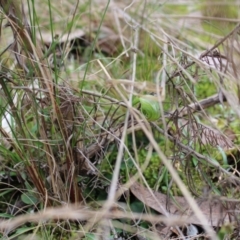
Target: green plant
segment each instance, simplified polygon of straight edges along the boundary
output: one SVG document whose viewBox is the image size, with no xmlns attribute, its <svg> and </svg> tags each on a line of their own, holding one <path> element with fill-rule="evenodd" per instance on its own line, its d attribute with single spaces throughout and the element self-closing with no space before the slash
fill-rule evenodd
<svg viewBox="0 0 240 240">
<path fill-rule="evenodd" d="M 157 239 L 162 232 L 155 223 L 159 221 L 171 225 L 171 219 L 158 216 L 149 202 L 156 197 L 152 191 L 150 198 L 144 191 L 139 199 L 132 190 L 138 184 L 149 190 L 158 191 L 176 201 L 180 195 L 185 197 L 184 210 L 189 205 L 201 225 L 208 214 L 192 198 L 190 194 L 205 197 L 203 189 L 210 189 L 208 193 L 216 198 L 237 198 L 238 194 L 234 191 L 238 178 L 238 152 L 232 140 L 225 133 L 233 131 L 238 134 L 238 71 L 234 71 L 236 44 L 226 44 L 237 39 L 233 38 L 237 30 L 230 32 L 234 24 L 226 18 L 236 18 L 237 10 L 224 1 L 226 8 L 216 4 L 210 13 L 207 2 L 183 4 L 175 1 L 165 1 L 163 5 L 155 1 L 137 1 L 127 6 L 125 2 L 95 1 L 27 1 L 23 8 L 19 1 L 0 1 L 3 19 L 7 28 L 2 28 L 2 41 L 13 39 L 13 43 L 1 49 L 0 96 L 1 141 L 0 150 L 0 203 L 1 217 L 10 222 L 0 222 L 1 237 L 8 239 L 20 238 L 53 239 L 113 239 L 119 237 Z M 233 59 L 229 59 L 231 68 L 224 72 L 206 61 L 206 57 L 222 56 L 230 45 Z M 225 238 L 230 233 L 228 228 L 223 226 L 217 233 L 210 230 L 216 225 L 203 225 L 209 236 Z M 201 21 L 191 23 L 188 19 L 201 9 Z M 168 216 L 170 207 L 157 203 L 166 210 L 160 213 Z M 219 28 L 219 20 L 210 17 L 222 18 L 225 28 Z M 212 29 L 205 29 L 206 20 Z M 176 232 L 182 237 L 180 229 L 176 228 Z M 220 66 L 222 60 L 216 58 Z M 230 205 L 230 212 L 235 209 Z M 45 30 L 50 34 L 48 39 Z M 225 36 L 217 42 L 221 35 Z"/>
</svg>

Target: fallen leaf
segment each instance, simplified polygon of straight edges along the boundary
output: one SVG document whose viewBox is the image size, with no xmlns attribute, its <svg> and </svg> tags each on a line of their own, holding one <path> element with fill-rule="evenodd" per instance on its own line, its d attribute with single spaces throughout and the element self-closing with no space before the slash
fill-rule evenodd
<svg viewBox="0 0 240 240">
<path fill-rule="evenodd" d="M 57 41 L 60 43 L 65 43 L 66 41 L 70 41 L 74 40 L 78 38 L 81 38 L 85 36 L 85 32 L 81 29 L 78 29 L 71 32 L 72 33 L 68 33 L 61 35 L 60 33 L 56 33 L 55 36 L 51 36 L 53 35 L 49 32 L 42 32 L 41 35 L 38 36 L 39 41 L 42 41 L 44 44 L 49 46 L 50 45 L 53 43 L 53 37 L 58 36 Z M 56 42 L 56 39 L 55 40 Z"/>
<path fill-rule="evenodd" d="M 150 191 L 139 183 L 135 182 L 130 189 L 133 194 L 141 201 L 147 206 L 153 209 L 166 216 L 169 215 L 179 215 L 179 217 L 187 217 L 188 221 L 193 224 L 201 225 L 199 220 L 193 213 L 187 202 L 184 197 L 180 197 L 176 196 L 173 199 L 164 194 L 154 191 Z M 209 221 L 205 225 L 210 225 L 214 227 L 224 224 L 236 221 L 235 208 L 231 207 L 231 211 L 226 207 L 227 203 L 223 203 L 218 199 L 214 198 L 206 200 L 196 199 L 202 212 Z"/>
</svg>

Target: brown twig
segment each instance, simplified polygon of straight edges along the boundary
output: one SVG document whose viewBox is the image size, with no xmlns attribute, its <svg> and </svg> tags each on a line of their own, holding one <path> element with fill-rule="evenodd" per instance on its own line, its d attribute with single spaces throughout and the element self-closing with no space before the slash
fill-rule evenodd
<svg viewBox="0 0 240 240">
<path fill-rule="evenodd" d="M 192 103 L 186 106 L 184 106 L 179 109 L 177 109 L 178 113 L 178 117 L 182 117 L 188 114 L 189 110 L 190 109 L 192 113 L 194 113 L 215 105 L 219 103 L 221 103 L 219 96 L 219 94 L 215 94 L 211 96 L 201 100 L 195 103 Z M 175 110 L 171 112 L 166 114 L 165 117 L 170 117 L 177 111 Z M 226 101 L 226 99 L 224 95 L 222 101 Z"/>
</svg>

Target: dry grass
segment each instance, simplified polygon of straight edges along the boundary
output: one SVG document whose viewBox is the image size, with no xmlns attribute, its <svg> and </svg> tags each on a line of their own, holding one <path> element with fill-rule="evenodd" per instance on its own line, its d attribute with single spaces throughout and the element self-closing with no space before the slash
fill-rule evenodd
<svg viewBox="0 0 240 240">
<path fill-rule="evenodd" d="M 211 209 L 203 209 L 198 199 L 194 199 L 193 194 L 211 202 L 199 189 L 204 187 L 218 203 L 216 209 L 232 210 L 235 214 L 236 206 L 230 201 L 239 196 L 233 189 L 239 182 L 237 163 L 232 165 L 226 162 L 228 150 L 237 150 L 238 137 L 234 140 L 225 130 L 234 132 L 229 126 L 236 124 L 235 119 L 239 117 L 238 48 L 239 24 L 222 35 L 204 29 L 203 20 L 212 20 L 212 16 L 202 16 L 200 2 L 166 1 L 163 5 L 156 1 L 68 1 L 35 1 L 33 6 L 29 1 L 24 2 L 24 13 L 17 1 L 0 1 L 7 28 L 2 28 L 2 39 L 7 40 L 1 56 L 2 68 L 0 80 L 2 101 L 1 106 L 1 117 L 6 123 L 0 129 L 2 141 L 0 151 L 2 162 L 1 171 L 7 182 L 2 177 L 1 192 L 4 197 L 2 210 L 8 206 L 7 212 L 11 217 L 0 222 L 0 229 L 4 238 L 11 239 L 19 234 L 16 230 L 30 232 L 28 237 L 35 239 L 54 239 L 58 230 L 72 239 L 120 239 L 119 232 L 135 239 L 157 239 L 164 234 L 169 238 L 172 233 L 183 239 L 183 231 L 180 226 L 193 223 L 188 216 L 192 215 L 210 239 L 217 239 L 217 232 L 212 229 L 221 226 L 221 222 L 236 226 L 239 219 L 234 215 L 233 222 L 216 210 L 217 223 L 211 222 Z M 174 213 L 157 198 L 157 189 L 163 192 L 161 178 L 165 180 L 166 193 L 170 197 L 174 191 L 181 194 L 182 209 L 176 207 Z M 160 159 L 156 189 L 147 180 L 146 173 L 153 163 L 154 156 Z M 144 206 L 144 214 L 134 213 L 130 207 L 133 198 L 137 198 Z M 219 117 L 228 123 L 224 129 L 213 123 Z M 139 196 L 133 190 L 138 181 L 144 188 Z M 219 21 L 234 23 L 236 18 L 228 19 L 216 16 Z M 102 194 L 101 186 L 106 192 L 104 201 L 99 201 L 97 194 Z M 122 173 L 123 163 L 131 161 L 131 168 L 126 164 L 126 175 Z M 162 216 L 155 216 L 148 208 L 156 209 Z M 151 206 L 145 198 L 148 194 L 155 205 Z M 28 211 L 35 210 L 35 214 L 24 214 L 24 207 Z M 139 131 L 147 142 L 138 138 Z M 222 155 L 218 163 L 215 153 Z M 18 203 L 24 203 L 17 211 Z M 209 89 L 204 88 L 207 80 Z M 85 179 L 90 180 L 85 187 Z M 166 228 L 159 227 L 161 222 Z M 146 222 L 149 228 L 143 227 Z M 213 91 L 212 96 L 207 90 Z M 147 155 L 142 157 L 141 152 Z"/>
</svg>

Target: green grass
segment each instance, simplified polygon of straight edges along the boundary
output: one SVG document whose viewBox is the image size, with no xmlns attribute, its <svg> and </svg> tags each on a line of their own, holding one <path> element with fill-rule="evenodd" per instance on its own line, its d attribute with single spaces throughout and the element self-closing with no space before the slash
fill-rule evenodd
<svg viewBox="0 0 240 240">
<path fill-rule="evenodd" d="M 159 212 L 145 200 L 133 194 L 130 185 L 136 182 L 147 188 L 166 194 L 171 197 L 182 196 L 186 198 L 186 204 L 196 212 L 197 205 L 189 204 L 191 196 L 200 197 L 204 195 L 204 189 L 209 189 L 209 193 L 216 197 L 238 198 L 238 193 L 231 190 L 236 186 L 228 179 L 234 175 L 232 169 L 239 170 L 233 159 L 238 163 L 238 151 L 236 146 L 226 147 L 227 139 L 220 134 L 232 130 L 236 136 L 234 141 L 238 144 L 237 76 L 229 72 L 224 75 L 213 68 L 210 70 L 200 62 L 198 57 L 203 51 L 212 47 L 222 36 L 217 31 L 210 42 L 209 37 L 212 33 L 204 24 L 204 17 L 198 19 L 189 17 L 205 12 L 198 2 L 187 5 L 168 0 L 162 5 L 153 0 L 148 2 L 137 1 L 133 5 L 107 1 L 99 3 L 92 1 L 27 1 L 25 15 L 16 1 L 7 4 L 0 0 L 5 24 L 9 13 L 8 5 L 16 10 L 9 21 L 12 31 L 7 28 L 2 28 L 3 41 L 1 59 L 2 67 L 0 81 L 0 119 L 7 119 L 0 128 L 1 143 L 0 148 L 0 210 L 3 220 L 0 224 L 0 234 L 2 239 L 102 239 L 126 238 L 141 239 L 136 235 L 150 239 L 158 239 L 160 234 L 155 225 Z M 219 91 L 220 86 L 228 101 L 205 107 L 200 111 L 194 112 L 191 104 L 214 95 Z M 24 18 L 28 19 L 31 27 L 31 34 L 27 36 L 21 23 Z M 223 236 L 231 234 L 228 228 L 224 226 L 216 234 Z M 218 48 L 223 55 L 228 47 L 227 41 L 223 41 Z M 5 48 L 12 38 L 17 42 L 18 47 Z M 73 37 L 79 29 L 83 31 L 80 36 Z M 204 226 L 206 233 L 213 226 Z M 235 65 L 239 59 L 234 55 Z M 50 45 L 46 33 L 52 40 Z M 62 41 L 61 36 L 69 40 Z M 236 17 L 230 14 L 227 18 Z M 191 63 L 192 67 L 185 67 Z M 198 219 L 202 219 L 199 212 Z"/>
</svg>

